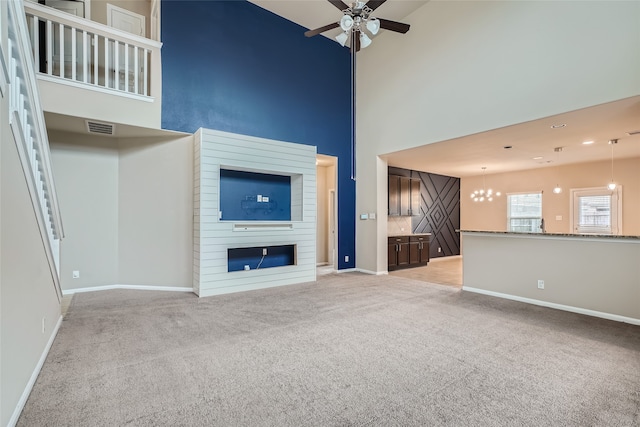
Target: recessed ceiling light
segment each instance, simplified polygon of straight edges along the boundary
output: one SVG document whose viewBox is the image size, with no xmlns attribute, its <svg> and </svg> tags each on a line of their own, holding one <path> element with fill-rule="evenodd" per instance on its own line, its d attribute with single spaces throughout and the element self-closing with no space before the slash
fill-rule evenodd
<svg viewBox="0 0 640 427">
<path fill-rule="evenodd" d="M 555 125 L 551 125 L 551 127 L 552 129 L 563 128 L 567 126 L 566 124 L 553 124 Z"/>
<path fill-rule="evenodd" d="M 590 141 L 585 141 L 581 143 L 584 145 L 590 145 L 594 143 L 594 141 L 592 140 L 588 140 Z"/>
<path fill-rule="evenodd" d="M 543 159 L 543 156 L 536 156 L 538 157 L 534 157 L 533 160 L 539 160 Z"/>
</svg>

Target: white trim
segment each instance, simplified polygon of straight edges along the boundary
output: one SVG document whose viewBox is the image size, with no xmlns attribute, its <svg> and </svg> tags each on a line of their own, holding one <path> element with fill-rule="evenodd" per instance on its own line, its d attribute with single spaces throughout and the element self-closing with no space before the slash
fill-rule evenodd
<svg viewBox="0 0 640 427">
<path fill-rule="evenodd" d="M 388 275 L 388 271 L 379 271 L 377 272 L 370 270 L 359 268 L 355 268 L 354 271 L 359 272 L 366 274 L 375 275 Z M 345 270 L 340 270 L 343 271 Z"/>
<path fill-rule="evenodd" d="M 63 318 L 64 317 L 60 316 L 35 368 L 21 396 L 7 425 L 9 427 L 15 426 L 19 418 L 40 372 L 61 325 Z"/>
<path fill-rule="evenodd" d="M 67 79 L 38 72 L 36 77 L 39 80 L 47 81 L 58 84 L 63 84 L 86 90 L 96 91 L 116 96 L 129 98 L 141 101 L 150 102 L 154 102 L 156 97 L 140 95 L 134 93 L 108 88 L 90 83 L 86 83 Z"/>
<path fill-rule="evenodd" d="M 146 38 L 146 17 L 143 15 L 133 12 L 133 11 L 116 6 L 110 3 L 107 3 L 107 25 L 121 31 L 125 31 L 114 26 L 113 17 L 113 11 L 118 12 L 124 15 L 128 15 L 129 17 L 137 19 L 141 21 L 143 34 L 138 34 L 130 33 L 143 38 Z"/>
<path fill-rule="evenodd" d="M 143 290 L 156 291 L 188 292 L 193 292 L 193 287 L 175 287 L 165 286 L 141 285 L 113 284 L 115 285 L 108 285 L 73 289 L 63 290 L 62 292 L 64 296 L 68 295 L 72 295 L 76 293 L 81 293 L 98 291 L 118 289 Z"/>
<path fill-rule="evenodd" d="M 535 305 L 561 310 L 610 320 L 627 323 L 635 325 L 640 325 L 640 319 L 633 318 L 619 315 L 576 307 L 539 300 L 516 296 L 467 286 L 463 286 L 461 290 L 475 293 L 522 302 Z"/>
<path fill-rule="evenodd" d="M 5 91 L 6 93 L 6 87 L 9 82 L 9 75 L 8 68 L 6 62 L 3 46 L 0 43 L 0 96 L 4 96 Z"/>
<path fill-rule="evenodd" d="M 59 302 L 61 301 L 62 293 L 55 253 L 54 254 L 53 242 L 49 239 L 49 235 L 47 221 L 44 215 L 47 210 L 46 206 L 41 205 L 44 201 L 39 197 L 37 189 L 38 183 L 35 181 L 33 168 L 34 166 L 28 158 L 32 155 L 28 152 L 27 143 L 24 139 L 24 132 L 18 111 L 13 111 L 10 115 L 10 128 L 13 135 L 28 191 L 30 195 L 33 208 L 50 269 L 51 275 Z"/>
<path fill-rule="evenodd" d="M 350 268 L 346 269 L 342 269 L 336 270 L 336 273 L 343 273 L 358 272 L 358 269 L 354 268 Z"/>
</svg>

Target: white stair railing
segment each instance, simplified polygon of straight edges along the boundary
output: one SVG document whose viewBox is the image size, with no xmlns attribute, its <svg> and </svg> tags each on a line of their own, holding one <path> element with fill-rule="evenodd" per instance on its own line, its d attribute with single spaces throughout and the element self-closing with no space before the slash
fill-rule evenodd
<svg viewBox="0 0 640 427">
<path fill-rule="evenodd" d="M 43 75 L 96 88 L 145 97 L 150 96 L 160 96 L 154 90 L 159 82 L 153 81 L 159 78 L 159 72 L 154 76 L 151 72 L 152 66 L 159 66 L 161 43 L 132 34 L 33 2 L 25 2 L 24 6 L 35 64 L 35 69 Z"/>
<path fill-rule="evenodd" d="M 60 285 L 60 240 L 64 237 L 51 163 L 49 143 L 46 130 L 43 111 L 40 102 L 29 37 L 22 0 L 8 1 L 8 43 L 6 52 L 8 73 L 9 122 L 19 153 L 37 220 L 43 240 L 58 297 L 62 297 Z"/>
</svg>

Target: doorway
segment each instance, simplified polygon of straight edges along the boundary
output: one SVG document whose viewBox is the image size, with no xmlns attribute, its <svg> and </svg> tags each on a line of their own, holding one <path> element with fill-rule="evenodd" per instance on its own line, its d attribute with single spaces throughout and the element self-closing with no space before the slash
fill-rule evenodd
<svg viewBox="0 0 640 427">
<path fill-rule="evenodd" d="M 337 209 L 337 157 L 322 155 L 317 155 L 316 164 L 317 206 L 316 264 L 319 269 L 319 273 L 333 272 L 336 268 L 337 264 L 337 248 L 338 232 Z"/>
</svg>

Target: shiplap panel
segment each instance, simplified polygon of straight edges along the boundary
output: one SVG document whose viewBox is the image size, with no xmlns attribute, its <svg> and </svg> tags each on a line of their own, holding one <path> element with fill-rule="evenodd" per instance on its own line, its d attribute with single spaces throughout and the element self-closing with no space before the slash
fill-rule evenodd
<svg viewBox="0 0 640 427">
<path fill-rule="evenodd" d="M 314 281 L 316 272 L 316 148 L 312 146 L 264 139 L 204 129 L 200 129 L 196 134 L 197 142 L 194 146 L 194 235 L 194 270 L 194 291 L 200 296 L 205 296 L 305 282 Z M 275 222 L 219 221 L 219 169 L 228 169 L 291 176 L 292 196 L 291 200 L 292 220 Z M 233 248 L 288 245 L 296 245 L 296 265 L 236 272 L 227 272 L 227 250 Z M 234 230 L 234 224 L 253 224 L 279 226 L 283 224 L 291 224 L 291 229 L 259 228 L 244 230 Z"/>
</svg>

